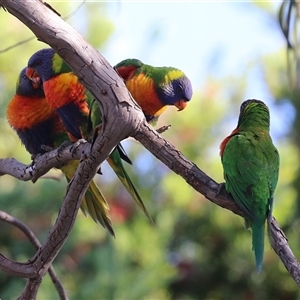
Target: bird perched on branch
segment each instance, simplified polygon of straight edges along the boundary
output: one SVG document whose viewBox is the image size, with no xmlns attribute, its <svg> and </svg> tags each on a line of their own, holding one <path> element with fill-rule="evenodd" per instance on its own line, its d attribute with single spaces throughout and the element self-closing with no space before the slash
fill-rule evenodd
<svg viewBox="0 0 300 300">
<path fill-rule="evenodd" d="M 28 63 L 26 74 L 34 84 L 38 84 L 41 80 L 47 102 L 58 114 L 68 132 L 71 140 L 76 141 L 81 138 L 88 139 L 93 135 L 93 130 L 102 123 L 102 117 L 99 107 L 91 94 L 79 81 L 77 77 L 65 61 L 51 48 L 47 48 L 38 51 L 31 56 Z M 130 178 L 123 165 L 121 158 L 126 159 L 127 157 L 127 162 L 131 162 L 124 153 L 120 144 L 112 151 L 107 160 L 108 162 L 124 186 L 149 219 L 151 220 L 150 216 Z"/>
<path fill-rule="evenodd" d="M 257 271 L 260 272 L 262 268 L 264 249 L 265 225 L 266 219 L 271 216 L 273 203 L 273 198 L 278 179 L 279 165 L 279 154 L 273 143 L 269 133 L 270 129 L 270 119 L 268 107 L 261 101 L 252 99 L 242 103 L 237 127 L 232 132 L 221 144 L 220 149 L 221 160 L 223 165 L 226 191 L 230 193 L 245 215 L 245 225 L 252 228 L 252 247 L 254 251 Z"/>
<path fill-rule="evenodd" d="M 68 134 L 60 118 L 46 100 L 44 92 L 41 83 L 42 82 L 34 83 L 26 76 L 26 67 L 20 73 L 17 83 L 16 93 L 8 105 L 6 114 L 9 123 L 16 132 L 28 152 L 33 155 L 44 153 L 43 146 L 54 148 L 59 147 L 64 141 L 68 140 Z M 81 208 L 84 214 L 89 214 L 95 222 L 98 222 L 114 236 L 114 233 L 109 215 L 109 210 L 107 202 L 105 198 L 93 180 L 89 186 L 82 201 Z M 66 163 L 60 168 L 66 177 L 68 183 L 73 177 L 79 164 L 78 160 L 71 160 Z"/>
<path fill-rule="evenodd" d="M 142 109 L 147 121 L 150 123 L 155 124 L 160 115 L 166 110 L 167 106 L 175 106 L 180 111 L 186 108 L 188 102 L 191 100 L 193 92 L 191 83 L 187 76 L 180 70 L 172 67 L 155 67 L 143 63 L 137 59 L 126 59 L 117 64 L 114 68 L 124 80 L 126 86 L 133 97 Z"/>
</svg>

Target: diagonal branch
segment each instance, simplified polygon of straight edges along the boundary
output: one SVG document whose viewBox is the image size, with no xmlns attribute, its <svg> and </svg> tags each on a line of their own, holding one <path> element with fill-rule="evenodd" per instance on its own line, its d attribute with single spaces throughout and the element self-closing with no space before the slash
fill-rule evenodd
<svg viewBox="0 0 300 300">
<path fill-rule="evenodd" d="M 16 227 L 23 232 L 28 239 L 37 251 L 41 246 L 41 244 L 30 228 L 25 224 L 24 223 L 5 212 L 0 210 L 0 220 L 1 220 L 10 224 Z M 68 299 L 66 292 L 63 287 L 53 267 L 54 266 L 50 266 L 48 271 L 52 281 L 58 293 L 61 300 L 65 300 Z"/>
<path fill-rule="evenodd" d="M 94 49 L 72 28 L 39 1 L 22 2 L 16 1 L 1 1 L 8 11 L 14 14 L 30 28 L 40 40 L 47 42 L 67 61 L 81 80 L 97 98 L 101 100 L 103 115 L 108 116 L 101 128 L 101 133 L 97 137 L 88 153 L 81 154 L 81 162 L 75 175 L 69 184 L 64 201 L 56 222 L 45 243 L 31 260 L 26 263 L 19 263 L 11 261 L 0 255 L 0 264 L 3 270 L 15 275 L 34 279 L 37 287 L 40 283 L 42 278 L 65 242 L 74 224 L 77 213 L 88 185 L 98 170 L 100 163 L 104 161 L 118 142 L 131 135 L 144 117 L 139 107 L 132 100 L 123 82 L 105 59 Z M 29 294 L 32 299 L 36 296 L 37 289 L 30 294 L 29 288 L 24 290 L 21 299 L 25 299 Z M 134 110 L 135 114 L 130 113 Z"/>
<path fill-rule="evenodd" d="M 20 180 L 25 181 L 30 181 L 36 182 L 38 178 L 47 173 L 50 169 L 55 167 L 58 168 L 62 166 L 66 162 L 70 160 L 76 159 L 80 159 L 81 155 L 85 153 L 89 152 L 90 146 L 91 145 L 88 143 L 78 145 L 75 149 L 73 146 L 69 146 L 63 149 L 56 149 L 45 154 L 36 156 L 31 164 L 27 165 L 19 162 L 13 158 L 0 158 L 0 176 L 5 174 L 10 175 Z"/>
</svg>

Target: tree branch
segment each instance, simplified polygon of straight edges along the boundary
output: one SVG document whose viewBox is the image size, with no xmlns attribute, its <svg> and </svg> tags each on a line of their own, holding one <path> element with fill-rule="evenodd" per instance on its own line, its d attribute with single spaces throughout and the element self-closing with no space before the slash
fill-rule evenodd
<svg viewBox="0 0 300 300">
<path fill-rule="evenodd" d="M 243 216 L 242 212 L 228 194 L 224 191 L 219 192 L 220 186 L 203 172 L 194 164 L 187 159 L 148 125 L 140 109 L 128 92 L 123 82 L 117 75 L 108 62 L 80 36 L 77 32 L 41 3 L 37 1 L 0 0 L 1 4 L 35 33 L 38 39 L 47 43 L 63 57 L 83 83 L 93 94 L 98 101 L 105 119 L 101 131 L 89 151 L 85 151 L 81 156 L 81 162 L 75 176 L 70 183 L 58 218 L 46 242 L 40 249 L 31 261 L 25 264 L 16 263 L 8 260 L 4 266 L 4 257 L 0 255 L 0 267 L 12 274 L 37 279 L 41 278 L 61 248 L 72 228 L 82 197 L 90 181 L 94 176 L 99 165 L 108 155 L 113 147 L 124 138 L 131 136 L 140 142 L 154 155 L 172 170 L 182 177 L 194 188 L 212 202 L 237 214 Z M 281 230 L 273 217 L 270 222 L 270 233 L 272 246 L 296 282 L 300 287 L 300 266 L 293 254 L 287 260 L 285 254 L 292 253 L 283 234 L 278 234 Z M 0 170 L 2 164 L 0 160 Z"/>
<path fill-rule="evenodd" d="M 5 212 L 0 210 L 0 220 L 1 220 L 10 224 L 16 227 L 23 232 L 28 239 L 37 251 L 41 246 L 41 245 L 37 238 L 27 225 Z M 54 266 L 50 266 L 48 271 L 52 281 L 58 293 L 61 300 L 64 300 L 68 299 L 66 292 L 63 287 L 53 267 Z M 37 286 L 36 283 L 29 279 L 27 285 L 30 285 L 29 290 L 33 289 L 32 285 Z"/>
<path fill-rule="evenodd" d="M 33 258 L 26 263 L 14 262 L 0 255 L 0 267 L 11 274 L 34 279 L 37 286 L 65 242 L 73 226 L 82 198 L 89 184 L 102 162 L 106 159 L 113 148 L 121 140 L 131 135 L 144 117 L 139 107 L 132 100 L 123 82 L 104 58 L 94 49 L 72 28 L 39 1 L 20 2 L 16 1 L 2 1 L 1 4 L 10 12 L 15 15 L 33 31 L 39 39 L 44 41 L 53 47 L 70 65 L 75 73 L 101 103 L 103 115 L 107 117 L 101 128 L 101 132 L 93 143 L 90 152 L 81 154 L 81 162 L 75 175 L 69 184 L 65 198 L 57 220 L 46 241 Z M 24 290 L 21 298 L 26 298 L 30 294 L 33 299 L 36 295 L 36 291 Z M 130 113 L 135 109 L 135 114 Z"/>
<path fill-rule="evenodd" d="M 0 158 L 0 175 L 9 175 L 23 181 L 30 181 L 36 182 L 38 178 L 47 173 L 50 169 L 55 167 L 58 168 L 68 161 L 75 159 L 79 160 L 82 154 L 89 152 L 91 146 L 88 142 L 84 144 L 81 144 L 75 147 L 71 145 L 63 149 L 59 148 L 42 155 L 39 155 L 35 157 L 31 164 L 27 165 L 21 163 L 13 158 Z"/>
</svg>

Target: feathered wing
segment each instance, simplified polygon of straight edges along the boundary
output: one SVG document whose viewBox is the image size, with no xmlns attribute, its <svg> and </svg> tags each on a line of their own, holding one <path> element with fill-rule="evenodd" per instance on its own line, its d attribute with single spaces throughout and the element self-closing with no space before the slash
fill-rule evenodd
<svg viewBox="0 0 300 300">
<path fill-rule="evenodd" d="M 87 129 L 89 110 L 86 100 L 87 98 L 84 86 L 79 81 L 77 77 L 71 72 L 57 75 L 43 83 L 43 85 L 46 95 L 48 103 L 56 110 L 70 136 L 71 139 L 76 139 L 87 138 L 88 134 Z"/>
<path fill-rule="evenodd" d="M 225 149 L 222 157 L 222 161 L 224 170 L 225 184 L 226 189 L 233 197 L 246 216 L 246 223 L 249 223 L 252 228 L 252 242 L 256 260 L 257 270 L 260 271 L 262 266 L 264 247 L 265 223 L 266 218 L 271 208 L 274 190 L 277 182 L 278 176 L 272 166 L 277 165 L 275 161 L 277 151 L 270 140 L 257 142 L 257 136 L 250 132 L 246 133 L 244 132 L 233 135 L 228 142 Z M 270 157 L 270 152 L 272 152 L 274 157 Z"/>
<path fill-rule="evenodd" d="M 135 201 L 152 223 L 153 223 L 152 219 L 141 198 L 139 194 L 133 184 L 129 176 L 124 167 L 119 154 L 115 148 L 114 150 L 111 154 L 107 160 L 107 161 L 114 171 L 126 189 Z"/>
<path fill-rule="evenodd" d="M 117 64 L 114 68 L 119 74 L 123 79 L 125 82 L 129 80 L 136 72 L 139 69 L 143 66 L 143 64 L 140 60 L 136 59 L 125 59 Z"/>
</svg>

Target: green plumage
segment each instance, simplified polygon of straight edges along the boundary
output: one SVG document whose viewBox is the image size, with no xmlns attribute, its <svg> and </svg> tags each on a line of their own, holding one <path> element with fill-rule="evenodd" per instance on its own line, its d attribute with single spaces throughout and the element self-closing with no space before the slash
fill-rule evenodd
<svg viewBox="0 0 300 300">
<path fill-rule="evenodd" d="M 242 104 L 237 128 L 221 145 L 221 156 L 224 172 L 225 185 L 227 192 L 231 193 L 236 202 L 245 214 L 245 224 L 252 227 L 252 238 L 253 248 L 255 255 L 257 270 L 260 271 L 262 267 L 264 247 L 265 223 L 267 217 L 271 215 L 272 205 L 274 192 L 278 181 L 279 161 L 279 155 L 277 150 L 273 144 L 269 134 L 270 126 L 270 122 L 269 111 L 267 107 L 262 101 L 254 100 L 247 100 Z"/>
<path fill-rule="evenodd" d="M 155 67 L 144 63 L 137 59 L 125 59 L 117 64 L 115 67 L 116 71 L 117 70 L 121 68 L 128 68 L 133 71 L 132 75 L 136 76 L 140 74 L 145 74 L 149 79 L 150 77 L 153 81 L 155 86 L 158 86 L 163 85 L 172 80 L 174 78 L 168 78 L 168 73 L 172 72 L 172 71 L 180 73 L 181 77 L 183 75 L 182 71 L 178 70 L 177 68 L 171 67 Z M 126 77 L 128 78 L 124 78 L 122 79 L 127 80 L 130 78 Z"/>
</svg>

